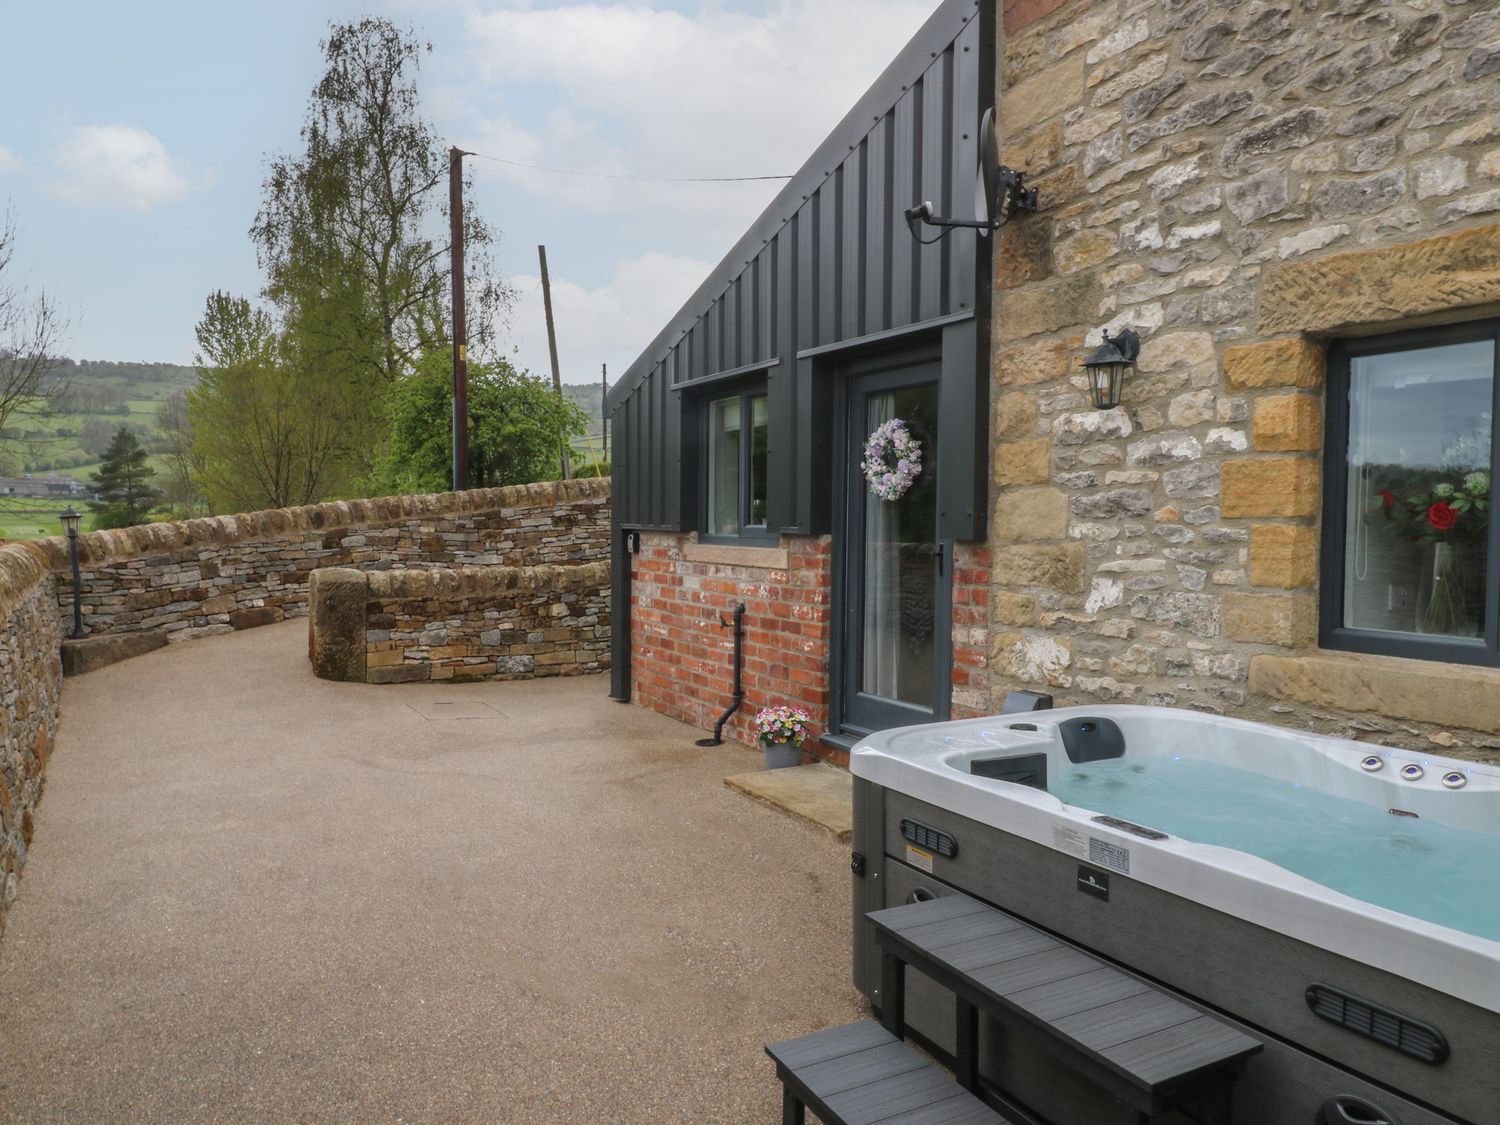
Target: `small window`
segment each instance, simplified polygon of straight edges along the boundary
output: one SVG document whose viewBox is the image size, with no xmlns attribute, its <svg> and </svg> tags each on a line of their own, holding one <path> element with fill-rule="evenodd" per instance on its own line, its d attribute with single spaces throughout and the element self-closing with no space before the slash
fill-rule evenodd
<svg viewBox="0 0 1500 1125">
<path fill-rule="evenodd" d="M 716 538 L 767 538 L 768 401 L 764 391 L 752 391 L 710 401 L 707 405 L 706 461 L 707 465 L 705 536 Z"/>
<path fill-rule="evenodd" d="M 1500 664 L 1500 550 L 1490 508 L 1497 463 L 1494 430 L 1500 355 L 1500 320 L 1344 343 L 1331 352 L 1329 400 L 1328 501 L 1324 542 L 1323 643 L 1325 647 L 1476 664 Z"/>
</svg>

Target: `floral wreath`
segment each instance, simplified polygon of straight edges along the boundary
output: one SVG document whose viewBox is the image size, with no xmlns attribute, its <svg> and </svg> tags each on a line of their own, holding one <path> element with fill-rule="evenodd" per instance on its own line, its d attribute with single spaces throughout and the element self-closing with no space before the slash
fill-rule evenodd
<svg viewBox="0 0 1500 1125">
<path fill-rule="evenodd" d="M 922 470 L 922 443 L 912 436 L 906 422 L 898 418 L 892 418 L 875 429 L 864 443 L 861 466 L 870 490 L 877 498 L 887 501 L 899 500 L 912 486 Z"/>
</svg>

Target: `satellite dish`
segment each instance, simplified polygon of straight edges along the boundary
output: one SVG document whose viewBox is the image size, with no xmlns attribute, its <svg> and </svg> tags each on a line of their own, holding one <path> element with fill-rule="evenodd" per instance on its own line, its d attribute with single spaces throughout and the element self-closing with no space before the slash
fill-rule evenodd
<svg viewBox="0 0 1500 1125">
<path fill-rule="evenodd" d="M 905 218 L 913 236 L 921 240 L 921 229 L 925 226 L 940 228 L 946 233 L 954 229 L 976 229 L 980 237 L 986 237 L 1020 213 L 1036 212 L 1039 204 L 1037 189 L 1024 187 L 1025 173 L 1007 168 L 1000 163 L 999 143 L 995 127 L 995 111 L 992 107 L 984 113 L 979 130 L 975 186 L 975 219 L 948 218 L 937 215 L 932 202 L 924 202 L 905 210 Z"/>
<path fill-rule="evenodd" d="M 979 130 L 978 145 L 978 163 L 975 188 L 975 218 L 989 225 L 996 219 L 994 212 L 998 202 L 999 176 L 999 147 L 995 127 L 995 112 L 993 107 L 985 111 Z"/>
</svg>

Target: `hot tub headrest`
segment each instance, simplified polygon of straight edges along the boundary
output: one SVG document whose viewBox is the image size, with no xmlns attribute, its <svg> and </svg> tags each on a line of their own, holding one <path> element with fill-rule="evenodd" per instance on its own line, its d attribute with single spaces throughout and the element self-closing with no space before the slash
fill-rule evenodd
<svg viewBox="0 0 1500 1125">
<path fill-rule="evenodd" d="M 1124 735 L 1114 721 L 1104 718 L 1081 717 L 1064 720 L 1058 724 L 1066 752 L 1071 762 L 1076 764 L 1118 758 L 1124 755 L 1126 747 Z"/>
</svg>

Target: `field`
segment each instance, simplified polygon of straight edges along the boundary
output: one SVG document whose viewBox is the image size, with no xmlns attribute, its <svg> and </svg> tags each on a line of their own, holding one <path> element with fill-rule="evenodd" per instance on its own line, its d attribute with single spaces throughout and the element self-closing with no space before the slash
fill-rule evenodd
<svg viewBox="0 0 1500 1125">
<path fill-rule="evenodd" d="M 0 502 L 0 540 L 17 540 L 39 538 L 62 533 L 62 526 L 56 515 L 67 505 L 63 502 L 52 503 L 27 501 Z M 41 504 L 46 506 L 36 507 L 23 507 L 23 505 Z"/>
<path fill-rule="evenodd" d="M 193 387 L 198 376 L 194 368 L 163 364 L 106 363 L 85 361 L 67 364 L 61 373 L 67 387 L 60 412 L 40 420 L 13 415 L 6 431 L 0 434 L 0 475 L 63 473 L 85 481 L 98 466 L 100 453 L 118 426 L 127 425 L 150 452 L 160 444 L 156 428 L 159 411 L 173 395 Z"/>
</svg>

